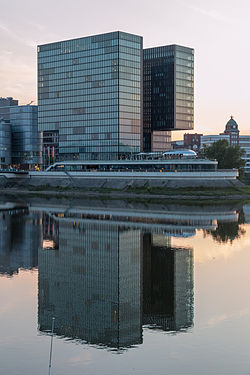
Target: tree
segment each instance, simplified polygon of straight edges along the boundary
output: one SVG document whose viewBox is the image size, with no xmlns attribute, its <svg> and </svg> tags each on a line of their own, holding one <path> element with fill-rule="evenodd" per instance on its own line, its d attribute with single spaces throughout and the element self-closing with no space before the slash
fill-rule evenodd
<svg viewBox="0 0 250 375">
<path fill-rule="evenodd" d="M 236 222 L 218 222 L 217 224 L 217 228 L 214 230 L 204 230 L 204 235 L 206 236 L 207 234 L 212 236 L 214 240 L 220 243 L 225 243 L 229 242 L 232 244 L 235 239 L 238 239 L 242 237 L 246 233 L 245 229 L 240 225 L 245 223 L 245 217 L 243 209 L 242 209 L 238 211 L 238 221 Z"/>
<path fill-rule="evenodd" d="M 235 146 L 230 146 L 226 140 L 220 140 L 215 142 L 210 146 L 205 146 L 202 152 L 202 155 L 210 159 L 216 159 L 218 162 L 218 169 L 230 169 L 235 168 L 239 169 L 239 171 L 243 169 L 245 162 L 242 158 L 246 151 L 237 145 Z"/>
<path fill-rule="evenodd" d="M 239 239 L 240 237 L 246 233 L 245 229 L 240 226 L 237 222 L 230 222 L 228 223 L 218 222 L 217 228 L 214 230 L 206 230 L 205 233 L 211 235 L 215 241 L 221 243 L 225 243 L 230 242 L 232 245 L 232 243 L 235 239 Z"/>
</svg>

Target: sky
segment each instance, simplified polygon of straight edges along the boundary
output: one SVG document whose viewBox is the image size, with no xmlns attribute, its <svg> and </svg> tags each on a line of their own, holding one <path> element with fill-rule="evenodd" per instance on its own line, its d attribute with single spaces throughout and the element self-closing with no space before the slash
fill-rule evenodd
<svg viewBox="0 0 250 375">
<path fill-rule="evenodd" d="M 35 1 L 25 0 L 14 0 L 10 1 L 0 0 L 0 96 L 5 97 L 9 96 L 19 99 L 19 104 L 27 104 L 32 101 L 37 102 L 36 77 L 36 46 L 40 44 L 75 38 L 117 30 L 128 32 L 143 36 L 143 43 L 145 48 L 171 44 L 177 44 L 195 48 L 195 115 L 194 132 L 206 134 L 217 134 L 223 131 L 228 120 L 232 114 L 239 125 L 240 134 L 250 134 L 250 120 L 249 116 L 250 94 L 250 83 L 249 72 L 250 50 L 249 40 L 250 30 L 250 0 L 156 0 L 152 1 L 146 0 L 102 0 L 62 0 L 58 1 L 52 0 Z M 183 132 L 174 132 L 173 139 L 181 139 Z"/>
</svg>

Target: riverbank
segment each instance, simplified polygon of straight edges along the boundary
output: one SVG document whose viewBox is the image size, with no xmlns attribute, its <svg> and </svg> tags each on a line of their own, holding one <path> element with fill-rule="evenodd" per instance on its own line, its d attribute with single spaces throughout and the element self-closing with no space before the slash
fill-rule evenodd
<svg viewBox="0 0 250 375">
<path fill-rule="evenodd" d="M 191 200 L 206 201 L 210 200 L 221 201 L 228 200 L 233 201 L 246 200 L 250 200 L 250 186 L 234 186 L 223 188 L 204 188 L 206 187 L 180 188 L 174 189 L 163 187 L 129 187 L 125 189 L 111 188 L 107 189 L 93 188 L 86 189 L 63 187 L 53 187 L 44 185 L 46 186 L 30 186 L 8 187 L 0 189 L 1 195 L 8 195 L 18 197 L 30 195 L 31 196 L 52 197 L 65 198 L 72 199 L 89 197 L 93 199 L 97 197 L 104 199 L 124 199 L 167 200 L 186 201 Z"/>
</svg>

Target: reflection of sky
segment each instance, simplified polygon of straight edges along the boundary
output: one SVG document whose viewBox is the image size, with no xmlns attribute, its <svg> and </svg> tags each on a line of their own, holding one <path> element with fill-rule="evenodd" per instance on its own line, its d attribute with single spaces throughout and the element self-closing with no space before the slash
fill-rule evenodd
<svg viewBox="0 0 250 375">
<path fill-rule="evenodd" d="M 55 247 L 55 242 L 52 240 L 48 240 L 44 239 L 42 245 L 43 249 L 54 249 Z"/>
<path fill-rule="evenodd" d="M 120 374 L 151 375 L 153 371 L 159 375 L 167 374 L 174 375 L 185 373 L 187 375 L 213 374 L 232 375 L 249 374 L 250 300 L 249 295 L 250 275 L 249 271 L 250 257 L 250 225 L 245 225 L 246 233 L 240 240 L 233 241 L 232 245 L 221 245 L 212 240 L 210 236 L 203 238 L 203 232 L 199 231 L 196 236 L 190 239 L 170 239 L 173 245 L 186 248 L 191 245 L 194 249 L 195 263 L 195 316 L 194 327 L 187 333 L 176 335 L 171 335 L 158 331 L 144 330 L 143 339 L 143 344 L 120 355 L 115 355 L 105 350 L 100 350 L 84 345 L 76 345 L 57 338 L 54 343 L 52 375 L 59 375 L 87 373 L 94 375 L 101 373 L 105 375 L 111 374 Z M 46 373 L 48 363 L 49 345 L 49 337 L 41 336 L 37 333 L 37 271 L 20 271 L 20 274 L 11 279 L 0 277 L 0 326 L 1 330 L 0 349 L 1 373 L 6 374 L 34 375 L 34 368 L 37 375 Z"/>
<path fill-rule="evenodd" d="M 195 250 L 194 253 L 194 259 L 195 263 L 205 263 L 209 261 L 217 261 L 222 258 L 225 259 L 231 258 L 236 255 L 241 252 L 243 248 L 250 248 L 250 225 L 241 225 L 247 232 L 238 240 L 234 240 L 232 245 L 230 242 L 224 244 L 220 244 L 214 241 L 212 237 L 209 235 L 204 236 L 204 232 L 201 230 L 196 230 L 196 236 L 191 238 L 181 239 L 173 238 L 172 243 L 173 246 L 193 246 Z"/>
</svg>

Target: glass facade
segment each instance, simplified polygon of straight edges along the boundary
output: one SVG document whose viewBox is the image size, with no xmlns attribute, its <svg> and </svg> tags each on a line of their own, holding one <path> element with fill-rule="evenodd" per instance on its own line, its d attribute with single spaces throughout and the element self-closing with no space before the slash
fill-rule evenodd
<svg viewBox="0 0 250 375">
<path fill-rule="evenodd" d="M 166 46 L 145 49 L 143 52 L 143 127 L 144 151 L 150 151 L 152 148 L 152 131 L 165 131 L 193 129 L 194 117 L 194 50 L 190 48 L 174 45 Z"/>
<path fill-rule="evenodd" d="M 141 150 L 142 117 L 141 112 L 142 37 L 121 32 L 114 32 L 104 34 L 38 46 L 38 95 L 39 113 L 38 118 L 39 130 L 43 132 L 43 142 L 44 164 L 48 165 L 57 160 L 71 160 L 75 159 L 90 160 L 105 159 L 110 160 L 125 157 Z"/>
<path fill-rule="evenodd" d="M 148 233 L 143 236 L 143 324 L 153 328 L 160 328 L 166 331 L 178 331 L 186 329 L 193 326 L 194 310 L 194 291 L 193 274 L 194 268 L 193 249 L 184 247 L 180 248 L 171 246 L 171 238 L 156 234 Z"/>
<path fill-rule="evenodd" d="M 11 163 L 11 131 L 10 122 L 6 121 L 2 119 L 4 118 L 0 117 L 0 168 L 4 168 L 10 165 Z"/>
<path fill-rule="evenodd" d="M 152 131 L 151 134 L 151 150 L 152 152 L 156 152 L 158 151 L 163 152 L 168 150 L 171 149 L 171 132 L 169 131 Z"/>
<path fill-rule="evenodd" d="M 175 117 L 174 130 L 190 130 L 194 128 L 194 50 L 190 48 L 179 46 L 175 46 Z"/>
<path fill-rule="evenodd" d="M 125 229 L 116 224 L 111 225 L 98 221 L 84 220 L 74 218 L 59 218 L 48 223 L 51 228 L 45 227 L 45 241 L 43 241 L 43 248 L 39 249 L 38 258 L 39 267 L 38 318 L 40 331 L 47 332 L 50 327 L 52 316 L 56 316 L 55 334 L 63 336 L 73 339 L 84 340 L 89 343 L 116 348 L 128 347 L 142 342 L 142 331 L 141 324 L 142 317 L 141 294 L 142 281 L 141 266 L 141 230 Z M 50 243 L 57 243 L 58 246 L 48 248 L 49 239 L 48 232 L 55 235 L 50 237 Z"/>
<path fill-rule="evenodd" d="M 245 165 L 244 169 L 245 173 L 249 173 L 250 171 L 250 136 L 244 135 L 240 136 L 239 137 L 239 146 L 243 149 L 245 150 L 245 154 L 243 155 L 242 159 L 245 160 Z"/>
<path fill-rule="evenodd" d="M 0 117 L 1 117 L 6 121 L 10 121 L 10 107 L 13 106 L 17 106 L 18 104 L 18 100 L 15 100 L 11 97 L 4 98 L 0 97 Z"/>
<path fill-rule="evenodd" d="M 39 213 L 29 213 L 28 210 L 23 210 L 18 212 L 8 212 L 4 211 L 0 213 L 0 277 L 4 275 L 10 277 L 18 274 L 20 270 L 32 270 L 38 266 L 38 248 L 40 244 L 42 234 L 40 224 L 41 217 Z"/>
<path fill-rule="evenodd" d="M 10 107 L 10 117 L 12 136 L 12 163 L 20 166 L 25 169 L 33 168 L 35 165 L 40 166 L 42 163 L 42 144 L 41 133 L 38 132 L 38 110 L 37 106 L 31 105 L 26 105 L 22 106 L 16 106 Z"/>
<path fill-rule="evenodd" d="M 142 324 L 152 328 L 178 332 L 193 326 L 193 295 L 194 291 L 193 274 L 194 261 L 192 248 L 171 246 L 171 237 L 165 234 L 167 226 L 163 230 L 149 222 L 141 229 L 139 223 L 121 221 L 113 216 L 111 220 L 96 220 L 96 216 L 79 208 L 76 214 L 72 212 L 64 213 L 42 214 L 43 235 L 42 245 L 38 251 L 38 320 L 39 330 L 46 333 L 50 330 L 52 317 L 56 317 L 54 333 L 58 336 L 100 346 L 122 349 L 142 343 Z M 178 236 L 181 236 L 180 224 L 177 230 Z M 182 226 L 186 234 L 188 229 Z M 172 234 L 176 229 L 171 227 Z M 102 215 L 107 216 L 104 210 Z M 51 209 L 47 206 L 46 211 Z"/>
</svg>

